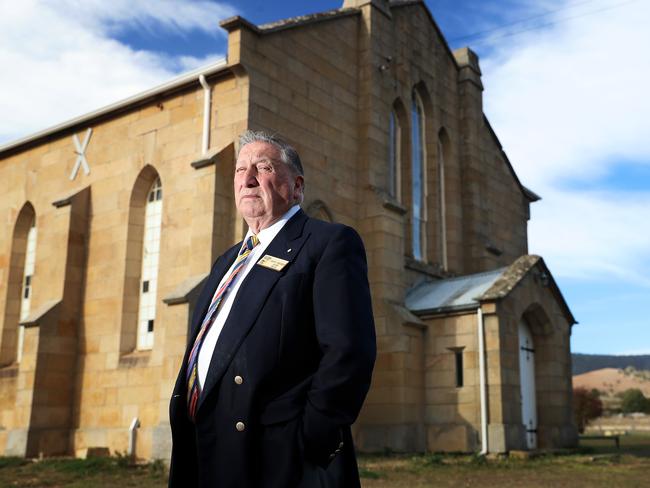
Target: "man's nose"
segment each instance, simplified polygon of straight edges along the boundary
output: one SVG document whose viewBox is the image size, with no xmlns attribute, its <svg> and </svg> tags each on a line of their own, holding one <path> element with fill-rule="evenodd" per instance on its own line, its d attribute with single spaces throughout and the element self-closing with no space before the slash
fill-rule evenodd
<svg viewBox="0 0 650 488">
<path fill-rule="evenodd" d="M 253 165 L 252 167 L 248 168 L 245 173 L 245 186 L 248 188 L 255 187 L 259 186 L 259 183 L 257 179 L 257 173 L 256 169 Z"/>
</svg>

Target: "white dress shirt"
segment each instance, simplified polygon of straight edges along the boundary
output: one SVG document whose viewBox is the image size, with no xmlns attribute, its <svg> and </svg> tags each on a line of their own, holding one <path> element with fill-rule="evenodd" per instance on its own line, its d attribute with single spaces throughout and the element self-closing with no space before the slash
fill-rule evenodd
<svg viewBox="0 0 650 488">
<path fill-rule="evenodd" d="M 269 227 L 261 230 L 257 235 L 259 243 L 252 251 L 242 269 L 232 282 L 216 313 L 214 321 L 205 337 L 198 356 L 198 376 L 201 387 L 204 385 L 213 353 L 220 334 L 229 315 L 235 298 L 242 282 L 269 245 L 290 218 L 300 209 L 300 205 L 293 205 L 279 220 Z M 230 275 L 235 264 L 233 263 L 221 280 L 215 291 L 219 289 Z M 253 232 L 249 229 L 244 239 L 244 243 Z"/>
</svg>

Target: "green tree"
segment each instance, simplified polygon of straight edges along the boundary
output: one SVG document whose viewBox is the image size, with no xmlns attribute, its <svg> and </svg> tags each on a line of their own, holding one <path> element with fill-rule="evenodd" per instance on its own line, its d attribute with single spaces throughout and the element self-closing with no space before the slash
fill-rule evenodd
<svg viewBox="0 0 650 488">
<path fill-rule="evenodd" d="M 646 412 L 650 412 L 650 402 L 639 389 L 629 389 L 623 392 L 622 398 L 621 409 L 623 413 Z"/>
<path fill-rule="evenodd" d="M 573 404 L 574 416 L 576 424 L 580 433 L 583 433 L 587 424 L 592 420 L 601 416 L 603 412 L 603 405 L 600 397 L 600 393 L 596 388 L 590 391 L 585 388 L 580 387 L 573 390 Z"/>
</svg>

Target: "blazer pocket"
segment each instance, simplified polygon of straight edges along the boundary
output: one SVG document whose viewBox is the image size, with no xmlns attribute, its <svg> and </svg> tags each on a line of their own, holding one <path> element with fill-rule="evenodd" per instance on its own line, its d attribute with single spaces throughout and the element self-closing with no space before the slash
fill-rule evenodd
<svg viewBox="0 0 650 488">
<path fill-rule="evenodd" d="M 265 405 L 261 406 L 261 411 L 259 420 L 262 425 L 270 425 L 288 421 L 295 418 L 303 413 L 307 400 L 307 392 L 310 387 L 312 380 L 311 376 L 304 379 L 289 390 L 267 402 Z"/>
<path fill-rule="evenodd" d="M 294 419 L 302 414 L 304 407 L 300 405 L 293 404 L 289 402 L 272 402 L 261 412 L 259 419 L 260 424 L 267 426 L 286 422 Z"/>
</svg>

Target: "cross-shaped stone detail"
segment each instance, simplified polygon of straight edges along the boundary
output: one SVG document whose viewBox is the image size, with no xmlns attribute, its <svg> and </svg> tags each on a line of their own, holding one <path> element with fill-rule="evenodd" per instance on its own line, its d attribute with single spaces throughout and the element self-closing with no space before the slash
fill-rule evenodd
<svg viewBox="0 0 650 488">
<path fill-rule="evenodd" d="M 86 175 L 90 174 L 90 169 L 87 161 L 85 155 L 86 150 L 92 133 L 92 129 L 88 128 L 82 145 L 76 133 L 73 136 L 73 142 L 75 146 L 76 150 L 74 151 L 77 156 L 76 162 L 70 175 L 70 180 L 74 180 L 79 170 L 80 166 L 83 166 L 84 174 Z"/>
</svg>

